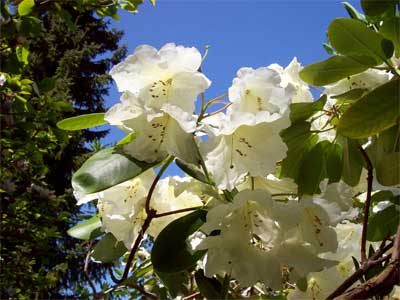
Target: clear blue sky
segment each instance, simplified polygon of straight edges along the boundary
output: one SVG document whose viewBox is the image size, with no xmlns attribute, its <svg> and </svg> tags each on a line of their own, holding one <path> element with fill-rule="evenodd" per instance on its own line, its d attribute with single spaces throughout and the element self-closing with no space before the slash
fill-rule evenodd
<svg viewBox="0 0 400 300">
<path fill-rule="evenodd" d="M 347 13 L 340 1 L 327 0 L 313 1 L 292 0 L 288 1 L 270 0 L 244 0 L 240 1 L 230 0 L 198 1 L 188 0 L 158 0 L 154 7 L 147 0 L 146 4 L 139 6 L 139 14 L 131 14 L 124 11 L 120 11 L 120 22 L 113 22 L 113 26 L 126 32 L 121 41 L 128 46 L 128 53 L 132 53 L 137 46 L 143 44 L 148 44 L 158 48 L 169 42 L 187 46 L 194 46 L 203 52 L 206 45 L 211 46 L 206 60 L 203 64 L 203 71 L 212 82 L 211 86 L 206 92 L 206 100 L 227 92 L 237 70 L 242 67 L 251 67 L 255 68 L 275 63 L 285 66 L 295 57 L 304 65 L 329 57 L 321 45 L 326 41 L 325 33 L 331 20 L 338 17 L 348 17 Z M 114 128 L 102 142 L 104 144 L 114 143 L 125 135 L 119 130 Z M 120 96 L 114 85 L 105 104 L 109 107 L 118 102 Z M 354 6 L 361 11 L 358 1 L 348 1 Z"/>
</svg>

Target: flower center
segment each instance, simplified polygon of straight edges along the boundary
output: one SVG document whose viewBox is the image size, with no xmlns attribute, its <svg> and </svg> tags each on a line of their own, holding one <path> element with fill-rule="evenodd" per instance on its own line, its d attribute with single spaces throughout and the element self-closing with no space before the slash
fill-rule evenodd
<svg viewBox="0 0 400 300">
<path fill-rule="evenodd" d="M 151 99 L 152 104 L 157 106 L 166 102 L 168 102 L 168 100 L 172 84 L 172 78 L 170 78 L 166 80 L 162 80 L 154 81 L 152 84 L 149 89 L 149 92 Z"/>
</svg>

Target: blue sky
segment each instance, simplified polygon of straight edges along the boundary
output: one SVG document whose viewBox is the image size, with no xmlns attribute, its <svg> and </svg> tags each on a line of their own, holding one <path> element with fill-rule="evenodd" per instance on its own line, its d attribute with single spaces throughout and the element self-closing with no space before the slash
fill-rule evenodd
<svg viewBox="0 0 400 300">
<path fill-rule="evenodd" d="M 151 5 L 149 1 L 139 7 L 139 14 L 132 14 L 124 11 L 120 11 L 120 21 L 112 23 L 113 27 L 126 31 L 121 41 L 128 46 L 128 53 L 132 53 L 138 45 L 148 44 L 160 49 L 165 43 L 172 42 L 189 47 L 194 46 L 202 53 L 206 45 L 210 46 L 208 55 L 203 65 L 203 71 L 212 82 L 211 86 L 206 92 L 206 99 L 211 99 L 226 92 L 231 84 L 237 70 L 242 67 L 251 67 L 255 68 L 275 63 L 285 66 L 296 56 L 303 66 L 328 57 L 321 44 L 326 41 L 325 33 L 331 20 L 338 17 L 348 17 L 347 13 L 340 1 L 326 0 L 315 1 L 243 0 L 216 0 L 212 1 L 188 0 L 158 0 L 155 6 Z M 125 135 L 119 130 L 112 129 L 109 135 L 101 142 L 105 144 L 113 144 Z M 109 107 L 118 102 L 120 95 L 113 85 L 106 100 L 106 106 Z M 361 11 L 358 1 L 348 1 L 354 6 Z"/>
</svg>

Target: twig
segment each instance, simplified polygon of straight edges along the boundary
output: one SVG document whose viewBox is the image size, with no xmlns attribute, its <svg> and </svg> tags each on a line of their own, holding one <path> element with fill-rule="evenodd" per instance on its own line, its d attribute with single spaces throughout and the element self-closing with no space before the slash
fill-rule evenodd
<svg viewBox="0 0 400 300">
<path fill-rule="evenodd" d="M 113 281 L 119 284 L 126 280 L 128 276 L 135 254 L 140 245 L 145 233 L 149 227 L 152 220 L 156 215 L 157 211 L 150 207 L 150 203 L 152 195 L 158 182 L 167 168 L 174 159 L 174 157 L 170 156 L 163 165 L 158 173 L 151 186 L 149 192 L 147 196 L 145 205 L 145 209 L 147 216 L 135 241 L 128 258 L 122 277 L 118 279 L 113 276 L 111 277 L 117 280 Z"/>
<path fill-rule="evenodd" d="M 392 261 L 381 273 L 370 279 L 366 282 L 352 289 L 336 298 L 334 299 L 341 300 L 364 299 L 369 299 L 376 295 L 380 295 L 388 293 L 392 290 L 393 286 L 399 283 L 400 273 L 400 226 L 399 224 L 397 231 L 395 242 L 393 247 L 394 249 L 392 255 Z"/>
<path fill-rule="evenodd" d="M 360 278 L 371 268 L 381 263 L 379 259 L 383 254 L 393 247 L 393 243 L 390 243 L 389 245 L 382 247 L 379 248 L 372 257 L 363 264 L 362 265 L 359 269 L 348 278 L 333 292 L 325 299 L 329 300 L 334 299 L 342 294 L 350 287 Z"/>
<path fill-rule="evenodd" d="M 194 298 L 200 295 L 202 293 L 198 292 L 196 292 L 192 294 L 182 298 L 182 300 L 189 300 Z"/>
<path fill-rule="evenodd" d="M 87 280 L 88 281 L 93 293 L 93 296 L 96 300 L 97 295 L 98 295 L 94 284 L 90 277 L 88 272 L 88 268 L 90 257 L 90 252 L 92 248 L 93 244 L 93 241 L 90 241 L 88 245 L 87 255 L 86 256 L 84 266 L 84 274 Z"/>
<path fill-rule="evenodd" d="M 126 284 L 127 287 L 129 287 L 133 288 L 137 290 L 142 294 L 147 297 L 151 298 L 152 299 L 158 299 L 158 296 L 156 294 L 149 292 L 144 289 L 145 288 L 139 285 L 135 284 L 128 283 L 130 284 Z"/>
<path fill-rule="evenodd" d="M 217 114 L 223 111 L 229 107 L 229 106 L 233 104 L 231 103 L 226 104 L 224 107 L 223 107 L 213 112 L 206 115 L 204 115 L 203 119 L 204 119 Z"/>
<path fill-rule="evenodd" d="M 373 167 L 371 161 L 368 156 L 365 150 L 359 144 L 358 148 L 362 155 L 366 163 L 368 175 L 367 176 L 367 194 L 365 204 L 364 213 L 364 217 L 362 230 L 361 247 L 361 263 L 363 263 L 367 260 L 366 249 L 366 242 L 367 234 L 368 222 L 370 207 L 372 190 L 373 172 Z"/>
<path fill-rule="evenodd" d="M 204 206 L 198 206 L 196 207 L 192 207 L 181 209 L 176 210 L 162 213 L 156 214 L 155 213 L 154 218 L 157 218 L 166 216 L 174 214 L 196 210 L 201 208 Z"/>
<path fill-rule="evenodd" d="M 146 199 L 145 208 L 147 215 L 152 214 L 152 210 L 150 207 L 150 203 L 152 195 L 156 186 L 158 182 L 161 178 L 163 174 L 174 159 L 174 156 L 170 156 L 163 165 L 158 173 L 151 186 L 149 190 L 149 192 Z M 153 209 L 153 211 L 154 216 L 156 212 Z"/>
</svg>

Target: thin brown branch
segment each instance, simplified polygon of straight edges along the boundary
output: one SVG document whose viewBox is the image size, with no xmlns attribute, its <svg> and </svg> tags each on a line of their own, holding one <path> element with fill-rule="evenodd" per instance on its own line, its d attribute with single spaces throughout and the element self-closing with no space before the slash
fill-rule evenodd
<svg viewBox="0 0 400 300">
<path fill-rule="evenodd" d="M 158 182 L 161 178 L 163 174 L 174 159 L 174 156 L 170 156 L 163 165 L 158 173 L 151 186 L 149 190 L 149 192 L 147 196 L 145 206 L 145 210 L 147 214 L 148 215 L 153 214 L 154 216 L 156 212 L 150 208 L 150 203 L 152 195 Z"/>
<path fill-rule="evenodd" d="M 367 260 L 366 249 L 366 243 L 368 224 L 369 215 L 371 200 L 372 191 L 373 173 L 373 167 L 371 161 L 366 152 L 361 146 L 358 147 L 366 163 L 367 171 L 368 172 L 367 179 L 367 194 L 365 204 L 364 213 L 364 217 L 362 230 L 361 247 L 361 262 L 363 263 Z"/>
<path fill-rule="evenodd" d="M 137 290 L 143 295 L 149 298 L 154 299 L 158 299 L 158 295 L 150 292 L 146 291 L 144 287 L 136 284 L 132 284 L 130 283 L 125 285 L 128 287 L 129 287 L 133 288 Z"/>
<path fill-rule="evenodd" d="M 182 298 L 182 300 L 189 300 L 194 298 L 198 296 L 200 296 L 200 292 L 195 292 L 192 294 Z"/>
<path fill-rule="evenodd" d="M 204 206 L 197 206 L 195 207 L 185 208 L 172 211 L 156 214 L 155 213 L 154 218 L 158 218 L 166 216 L 180 213 L 185 212 L 196 210 L 201 208 Z"/>
<path fill-rule="evenodd" d="M 90 253 L 93 245 L 93 241 L 90 241 L 88 245 L 87 255 L 86 256 L 84 266 L 84 270 L 83 268 L 84 274 L 92 290 L 93 296 L 95 300 L 97 296 L 98 295 L 94 284 L 90 277 L 88 272 L 88 268 L 90 257 Z"/>
<path fill-rule="evenodd" d="M 381 247 L 377 250 L 373 256 L 363 264 L 361 266 L 358 270 L 349 277 L 334 291 L 325 299 L 329 300 L 334 299 L 342 294 L 356 282 L 363 276 L 368 272 L 368 270 L 377 265 L 381 263 L 380 259 L 384 253 L 385 253 L 393 247 L 393 242 L 388 245 L 384 246 L 384 243 L 382 243 Z"/>
<path fill-rule="evenodd" d="M 223 108 L 222 106 L 222 108 L 215 111 L 204 116 L 203 119 L 210 117 L 224 111 L 226 109 L 231 105 L 233 104 L 231 103 L 226 104 Z"/>
<path fill-rule="evenodd" d="M 130 252 L 124 271 L 122 277 L 118 279 L 110 272 L 112 280 L 119 284 L 124 282 L 127 278 L 134 258 L 137 251 L 140 245 L 145 233 L 149 227 L 152 220 L 156 215 L 157 211 L 150 207 L 150 203 L 152 195 L 158 182 L 161 178 L 163 174 L 168 167 L 174 159 L 174 157 L 170 156 L 163 165 L 157 175 L 152 184 L 150 188 L 147 196 L 145 205 L 145 209 L 147 216 L 145 220 Z"/>
</svg>

